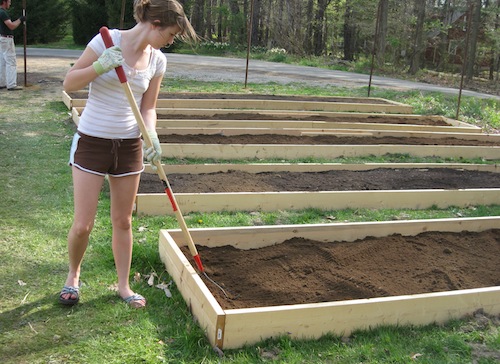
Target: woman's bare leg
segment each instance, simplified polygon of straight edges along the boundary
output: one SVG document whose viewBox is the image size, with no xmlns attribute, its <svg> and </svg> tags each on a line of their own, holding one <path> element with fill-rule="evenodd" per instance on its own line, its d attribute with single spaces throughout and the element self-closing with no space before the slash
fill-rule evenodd
<svg viewBox="0 0 500 364">
<path fill-rule="evenodd" d="M 111 216 L 113 228 L 112 245 L 114 257 L 118 278 L 118 290 L 121 297 L 126 298 L 134 294 L 129 285 L 130 268 L 132 256 L 133 237 L 132 232 L 132 216 L 135 199 L 140 179 L 140 174 L 121 177 L 110 177 L 111 203 Z M 146 302 L 142 302 L 135 305 L 139 307 L 144 306 Z"/>
<path fill-rule="evenodd" d="M 68 234 L 69 271 L 65 285 L 68 286 L 78 287 L 79 284 L 81 264 L 88 244 L 90 234 L 93 227 L 98 204 L 98 200 L 104 179 L 105 177 L 82 171 L 73 166 L 72 169 L 73 177 L 74 199 L 74 217 L 72 226 Z M 65 299 L 76 298 L 70 294 L 66 294 L 61 297 Z"/>
</svg>

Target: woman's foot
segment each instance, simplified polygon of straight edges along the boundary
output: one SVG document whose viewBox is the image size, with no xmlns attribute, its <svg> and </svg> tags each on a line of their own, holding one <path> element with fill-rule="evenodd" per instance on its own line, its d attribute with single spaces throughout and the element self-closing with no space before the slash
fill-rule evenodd
<svg viewBox="0 0 500 364">
<path fill-rule="evenodd" d="M 146 300 L 142 295 L 135 293 L 127 297 L 122 297 L 123 300 L 129 305 L 133 308 L 144 308 L 146 305 Z"/>
<path fill-rule="evenodd" d="M 76 305 L 79 301 L 79 287 L 73 286 L 64 286 L 62 290 L 61 291 L 59 298 L 59 302 L 64 305 L 71 306 Z"/>
</svg>

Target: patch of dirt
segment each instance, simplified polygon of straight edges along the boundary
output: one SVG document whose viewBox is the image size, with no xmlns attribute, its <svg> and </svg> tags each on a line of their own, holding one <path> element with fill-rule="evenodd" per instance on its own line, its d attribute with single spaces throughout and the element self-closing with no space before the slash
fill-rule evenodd
<svg viewBox="0 0 500 364">
<path fill-rule="evenodd" d="M 207 286 L 224 309 L 244 308 L 326 302 L 438 292 L 494 286 L 500 286 L 500 269 L 497 261 L 500 251 L 500 230 L 491 230 L 479 233 L 463 232 L 459 233 L 427 232 L 414 237 L 395 235 L 382 238 L 371 237 L 353 242 L 341 242 L 327 243 L 309 240 L 298 237 L 273 246 L 251 250 L 239 250 L 230 246 L 211 248 L 201 246 L 197 247 L 208 276 L 224 288 L 231 299 L 226 298 L 222 292 L 203 277 Z M 184 255 L 192 260 L 188 248 L 183 248 Z"/>
<path fill-rule="evenodd" d="M 202 174 L 168 174 L 168 179 L 174 193 L 248 192 L 310 191 L 379 190 L 434 189 L 496 188 L 500 188 L 500 173 L 471 171 L 456 169 L 441 168 L 419 169 L 390 169 L 380 168 L 366 171 L 353 171 L 339 170 L 320 172 L 288 172 L 284 171 L 276 172 L 250 173 L 232 170 L 226 173 L 222 172 Z M 139 189 L 139 193 L 164 193 L 163 186 L 157 175 L 142 173 Z"/>
<path fill-rule="evenodd" d="M 67 72 L 71 67 L 73 61 L 68 59 L 49 58 L 41 57 L 27 57 L 27 83 L 32 87 L 37 85 L 44 86 L 48 86 L 56 88 L 61 92 L 62 90 L 62 83 Z M 22 58 L 18 58 L 17 64 L 18 80 L 19 85 L 24 85 L 24 63 Z"/>
<path fill-rule="evenodd" d="M 280 144 L 313 145 L 377 145 L 381 144 L 400 145 L 428 145 L 483 146 L 500 146 L 499 140 L 471 140 L 455 138 L 451 137 L 438 139 L 434 138 L 401 138 L 388 136 L 384 137 L 356 136 L 342 136 L 328 135 L 304 136 L 269 134 L 253 135 L 249 134 L 225 136 L 219 134 L 215 135 L 197 134 L 184 135 L 173 134 L 169 135 L 160 135 L 159 138 L 162 143 L 203 144 Z"/>
</svg>

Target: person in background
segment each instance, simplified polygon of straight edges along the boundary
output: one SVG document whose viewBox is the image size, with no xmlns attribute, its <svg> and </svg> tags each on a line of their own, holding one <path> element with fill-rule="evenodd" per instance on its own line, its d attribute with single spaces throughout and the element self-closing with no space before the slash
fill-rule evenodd
<svg viewBox="0 0 500 364">
<path fill-rule="evenodd" d="M 143 157 L 149 162 L 159 161 L 162 153 L 156 130 L 156 104 L 166 67 L 166 57 L 159 49 L 173 44 L 176 37 L 186 40 L 196 40 L 197 36 L 185 14 L 182 6 L 177 0 L 134 0 L 134 17 L 138 24 L 127 30 L 110 29 L 110 33 L 114 46 L 107 49 L 100 34 L 96 35 L 89 43 L 80 57 L 68 72 L 63 82 L 64 90 L 68 92 L 80 90 L 90 84 L 86 106 L 80 118 L 77 132 L 74 136 L 70 154 L 70 163 L 72 167 L 74 196 L 74 219 L 68 235 L 69 270 L 65 284 L 59 296 L 59 302 L 65 305 L 74 305 L 79 301 L 80 275 L 81 265 L 96 215 L 100 191 L 106 175 L 109 181 L 111 205 L 112 237 L 111 243 L 118 279 L 118 295 L 133 308 L 145 307 L 147 299 L 131 290 L 129 283 L 133 241 L 132 230 L 132 218 L 133 208 L 143 166 Z M 125 93 L 115 71 L 117 66 L 122 66 L 127 77 L 150 137 L 154 146 L 144 150 L 140 131 Z"/>
<path fill-rule="evenodd" d="M 7 11 L 11 5 L 11 0 L 1 0 L 0 9 L 0 89 L 6 89 L 12 91 L 22 90 L 22 87 L 17 86 L 17 63 L 15 50 L 14 37 L 13 31 L 26 21 L 26 17 L 22 15 L 19 19 L 12 21 L 10 16 Z"/>
</svg>

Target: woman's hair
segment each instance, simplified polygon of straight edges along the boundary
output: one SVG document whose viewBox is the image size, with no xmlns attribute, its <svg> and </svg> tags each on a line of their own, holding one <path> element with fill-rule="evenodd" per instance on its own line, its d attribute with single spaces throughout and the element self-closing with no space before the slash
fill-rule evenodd
<svg viewBox="0 0 500 364">
<path fill-rule="evenodd" d="M 134 17 L 137 22 L 149 22 L 163 28 L 177 25 L 180 29 L 179 35 L 182 40 L 187 41 L 191 40 L 196 41 L 198 37 L 187 17 L 181 4 L 176 0 L 134 0 Z"/>
</svg>

